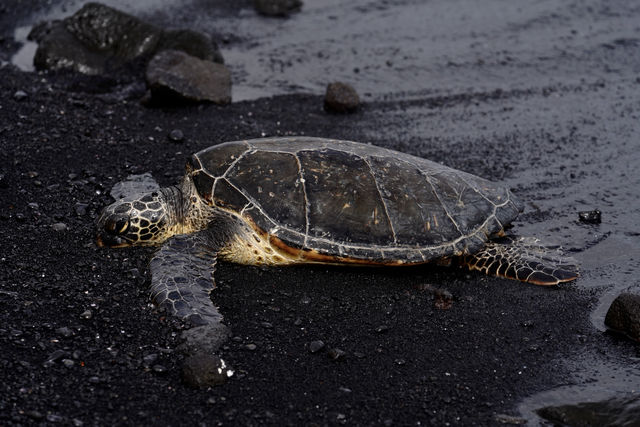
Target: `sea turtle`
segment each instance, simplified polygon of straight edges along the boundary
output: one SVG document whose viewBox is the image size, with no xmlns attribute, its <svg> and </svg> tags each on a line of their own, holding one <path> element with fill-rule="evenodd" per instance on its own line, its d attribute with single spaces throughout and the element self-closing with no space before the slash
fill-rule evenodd
<svg viewBox="0 0 640 427">
<path fill-rule="evenodd" d="M 540 285 L 552 285 L 573 280 L 577 277 L 576 267 L 555 252 L 548 251 L 533 239 L 503 237 L 505 227 L 522 211 L 522 205 L 508 189 L 481 178 L 431 161 L 368 144 L 309 137 L 289 137 L 229 142 L 207 148 L 193 155 L 187 163 L 185 176 L 179 185 L 121 199 L 104 209 L 97 223 L 99 246 L 161 245 L 151 260 L 151 285 L 153 302 L 196 324 L 217 324 L 222 320 L 209 295 L 214 288 L 213 273 L 217 258 L 241 264 L 260 265 L 278 265 L 310 263 L 394 266 L 405 266 L 438 261 L 452 261 L 486 273 Z"/>
</svg>

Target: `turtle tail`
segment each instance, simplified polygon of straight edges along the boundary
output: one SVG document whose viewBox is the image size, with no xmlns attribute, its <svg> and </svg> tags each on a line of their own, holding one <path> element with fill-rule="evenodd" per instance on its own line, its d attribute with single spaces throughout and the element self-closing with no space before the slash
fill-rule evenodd
<svg viewBox="0 0 640 427">
<path fill-rule="evenodd" d="M 474 254 L 463 256 L 461 260 L 462 265 L 466 265 L 471 270 L 478 270 L 488 275 L 503 277 L 522 281 L 528 283 L 547 286 L 575 280 L 578 276 L 578 269 L 576 261 L 572 258 L 564 256 L 558 246 L 543 246 L 538 239 L 523 237 L 502 237 L 491 240 L 480 250 Z"/>
</svg>

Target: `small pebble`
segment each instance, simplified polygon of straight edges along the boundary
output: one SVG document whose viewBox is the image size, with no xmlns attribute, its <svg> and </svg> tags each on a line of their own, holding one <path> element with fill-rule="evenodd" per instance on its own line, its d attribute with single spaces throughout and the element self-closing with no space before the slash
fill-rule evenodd
<svg viewBox="0 0 640 427">
<path fill-rule="evenodd" d="M 73 331 L 70 328 L 66 327 L 61 327 L 57 329 L 56 330 L 55 332 L 65 337 L 69 337 L 73 335 Z"/>
<path fill-rule="evenodd" d="M 169 134 L 169 139 L 174 142 L 179 142 L 183 141 L 184 137 L 184 136 L 183 132 L 179 129 L 173 129 Z"/>
<path fill-rule="evenodd" d="M 328 354 L 331 359 L 336 360 L 340 359 L 344 357 L 346 353 L 342 350 L 338 348 L 333 348 L 328 351 Z"/>
<path fill-rule="evenodd" d="M 396 358 L 394 362 L 398 365 L 405 365 L 406 363 L 406 361 L 404 359 L 400 358 L 397 359 Z"/>
<path fill-rule="evenodd" d="M 70 368 L 74 366 L 75 364 L 75 362 L 73 360 L 69 359 L 62 359 L 62 362 L 65 367 Z"/>
<path fill-rule="evenodd" d="M 152 370 L 157 373 L 165 373 L 167 370 L 164 366 L 157 364 L 152 367 Z"/>
<path fill-rule="evenodd" d="M 28 96 L 28 95 L 25 91 L 21 90 L 17 90 L 14 94 L 13 97 L 15 100 L 20 101 L 21 101 L 27 98 Z"/>
<path fill-rule="evenodd" d="M 60 349 L 55 351 L 49 355 L 46 362 L 55 362 L 61 359 L 65 356 L 67 355 L 66 351 Z"/>
<path fill-rule="evenodd" d="M 149 354 L 143 357 L 143 363 L 148 366 L 152 365 L 158 358 L 158 354 L 156 353 L 151 353 L 153 354 Z"/>
<path fill-rule="evenodd" d="M 88 205 L 84 203 L 76 203 L 75 208 L 75 212 L 77 216 L 82 216 L 86 215 L 87 211 Z"/>
<path fill-rule="evenodd" d="M 66 224 L 61 222 L 57 223 L 56 223 L 51 226 L 54 231 L 59 232 L 66 231 L 68 228 Z"/>
<path fill-rule="evenodd" d="M 270 329 L 274 326 L 269 322 L 262 322 L 261 325 L 262 327 L 268 329 Z"/>
<path fill-rule="evenodd" d="M 248 350 L 253 351 L 257 349 L 257 345 L 252 343 L 245 345 L 245 348 Z"/>
<path fill-rule="evenodd" d="M 581 222 L 593 224 L 600 224 L 601 222 L 601 211 L 597 210 L 579 212 L 579 219 Z"/>
<path fill-rule="evenodd" d="M 55 414 L 49 414 L 45 417 L 48 422 L 55 423 L 61 422 L 63 419 L 63 417 L 59 415 Z"/>
<path fill-rule="evenodd" d="M 383 333 L 389 330 L 389 327 L 386 325 L 383 325 L 379 326 L 374 330 L 378 333 Z"/>
<path fill-rule="evenodd" d="M 87 309 L 80 315 L 81 318 L 86 319 L 91 319 L 93 314 L 91 310 Z"/>
<path fill-rule="evenodd" d="M 320 340 L 315 340 L 317 341 L 312 341 L 309 345 L 309 351 L 312 353 L 316 353 L 322 349 L 323 347 L 324 349 L 325 344 L 324 342 Z"/>
</svg>

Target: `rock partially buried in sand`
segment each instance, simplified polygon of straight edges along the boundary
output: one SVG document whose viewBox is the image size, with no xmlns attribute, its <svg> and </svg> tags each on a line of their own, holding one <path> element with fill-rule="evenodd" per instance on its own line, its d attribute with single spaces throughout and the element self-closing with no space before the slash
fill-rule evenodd
<svg viewBox="0 0 640 427">
<path fill-rule="evenodd" d="M 333 82 L 328 85 L 326 91 L 324 102 L 324 107 L 326 111 L 336 113 L 350 113 L 356 111 L 360 103 L 359 96 L 353 87 L 345 83 L 339 82 Z"/>
<path fill-rule="evenodd" d="M 231 73 L 224 65 L 196 58 L 183 52 L 172 50 L 166 50 L 157 54 L 148 64 L 146 74 L 147 83 L 151 91 L 153 102 L 189 101 L 196 102 L 206 101 L 218 104 L 227 104 L 231 102 Z"/>
<path fill-rule="evenodd" d="M 619 295 L 612 303 L 605 317 L 605 323 L 607 327 L 625 334 L 636 341 L 640 341 L 640 294 L 626 292 Z"/>
<path fill-rule="evenodd" d="M 39 43 L 34 59 L 34 65 L 38 70 L 48 69 L 53 70 L 70 69 L 86 74 L 101 74 L 124 65 L 139 58 L 149 58 L 156 52 L 168 48 L 182 50 L 202 59 L 223 62 L 216 44 L 206 35 L 190 30 L 178 30 L 164 31 L 153 25 L 144 22 L 135 17 L 99 3 L 88 3 L 74 14 L 60 21 L 45 22 L 37 25 L 32 29 L 29 38 Z"/>
<path fill-rule="evenodd" d="M 292 12 L 299 10 L 302 5 L 302 0 L 254 0 L 254 8 L 261 14 L 267 16 L 287 17 Z"/>
</svg>

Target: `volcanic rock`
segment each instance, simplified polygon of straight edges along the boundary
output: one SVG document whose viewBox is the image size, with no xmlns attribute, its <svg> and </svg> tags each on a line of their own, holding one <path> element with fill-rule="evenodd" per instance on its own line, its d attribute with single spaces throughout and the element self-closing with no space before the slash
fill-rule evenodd
<svg viewBox="0 0 640 427">
<path fill-rule="evenodd" d="M 182 50 L 195 57 L 221 63 L 223 59 L 215 42 L 207 35 L 188 29 L 164 31 L 135 17 L 110 7 L 97 3 L 87 3 L 76 13 L 62 20 L 41 23 L 35 26 L 29 35 L 29 39 L 36 41 L 38 46 L 34 59 L 34 65 L 38 70 L 48 69 L 53 70 L 70 69 L 89 75 L 102 74 L 128 64 L 137 59 L 145 61 L 159 51 L 166 49 Z"/>
<path fill-rule="evenodd" d="M 224 65 L 196 58 L 183 52 L 172 50 L 166 50 L 157 54 L 148 65 L 146 73 L 147 83 L 151 91 L 153 100 L 163 103 L 174 101 L 207 101 L 219 104 L 227 104 L 231 102 L 231 73 Z"/>
<path fill-rule="evenodd" d="M 640 294 L 626 292 L 619 295 L 612 303 L 605 317 L 605 324 L 610 328 L 624 333 L 634 340 L 640 341 Z"/>
<path fill-rule="evenodd" d="M 328 85 L 326 91 L 324 102 L 324 107 L 326 111 L 336 113 L 347 113 L 354 112 L 359 107 L 360 103 L 359 96 L 353 87 L 345 83 L 339 82 L 333 82 Z"/>
</svg>

